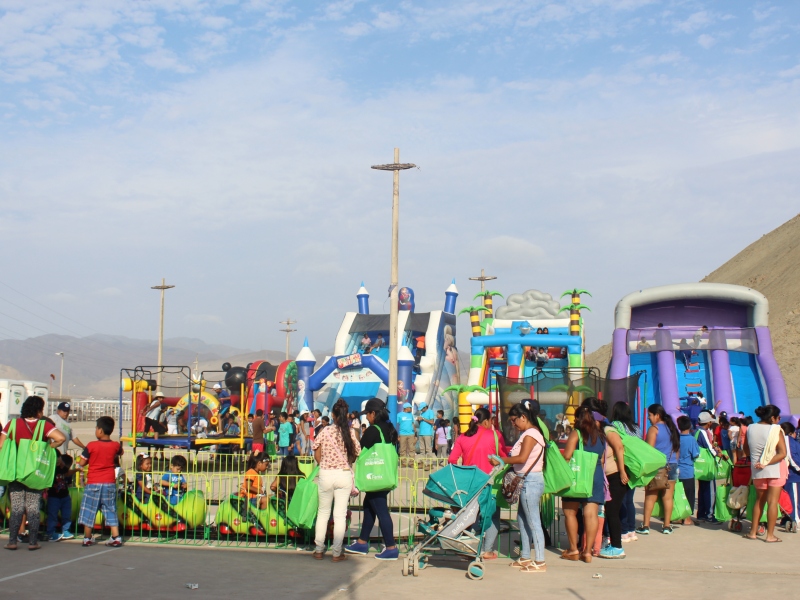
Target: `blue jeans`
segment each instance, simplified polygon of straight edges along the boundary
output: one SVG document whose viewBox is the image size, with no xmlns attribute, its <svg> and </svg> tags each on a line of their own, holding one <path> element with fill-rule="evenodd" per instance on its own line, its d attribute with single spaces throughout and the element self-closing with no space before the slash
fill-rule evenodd
<svg viewBox="0 0 800 600">
<path fill-rule="evenodd" d="M 68 496 L 64 498 L 56 498 L 52 496 L 48 498 L 47 507 L 47 534 L 52 538 L 55 534 L 56 525 L 58 521 L 59 511 L 61 514 L 62 533 L 68 531 L 71 525 L 71 498 Z"/>
<path fill-rule="evenodd" d="M 500 524 L 500 508 L 496 508 L 491 520 L 490 524 L 484 532 L 484 538 L 481 552 L 492 552 L 497 550 L 496 545 Z M 477 529 L 480 527 L 480 521 L 482 517 L 479 513 L 477 522 L 473 527 Z"/>
<path fill-rule="evenodd" d="M 698 488 L 697 515 L 698 519 L 710 519 L 714 517 L 714 503 L 712 491 L 712 485 L 715 482 L 707 481 L 698 481 Z"/>
<path fill-rule="evenodd" d="M 519 500 L 518 515 L 518 524 L 521 536 L 520 545 L 520 559 L 530 560 L 531 544 L 534 546 L 536 562 L 543 562 L 545 558 L 545 543 L 540 514 L 540 501 L 544 491 L 545 484 L 542 472 L 530 472 L 523 482 Z"/>
<path fill-rule="evenodd" d="M 364 493 L 363 508 L 364 511 L 360 538 L 368 543 L 372 529 L 377 518 L 386 548 L 395 546 L 395 541 L 393 535 L 393 522 L 389 512 L 387 500 L 389 491 L 379 491 L 377 492 L 368 492 Z"/>
<path fill-rule="evenodd" d="M 636 525 L 635 521 L 636 517 L 636 511 L 634 503 L 634 497 L 635 489 L 629 489 L 625 495 L 620 513 L 622 528 L 622 534 L 628 534 L 634 532 Z"/>
</svg>

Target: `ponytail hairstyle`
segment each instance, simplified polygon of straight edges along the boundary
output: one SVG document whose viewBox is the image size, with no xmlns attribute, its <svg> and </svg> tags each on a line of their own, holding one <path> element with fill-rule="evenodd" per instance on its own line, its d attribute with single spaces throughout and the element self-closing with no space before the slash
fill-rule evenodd
<svg viewBox="0 0 800 600">
<path fill-rule="evenodd" d="M 768 423 L 773 418 L 780 418 L 780 410 L 777 406 L 773 405 L 764 405 L 756 408 L 755 411 L 756 416 L 759 417 L 760 421 L 764 423 Z"/>
<path fill-rule="evenodd" d="M 266 462 L 269 464 L 270 461 L 268 453 L 262 451 L 258 452 L 252 452 L 248 457 L 246 464 L 246 470 L 255 470 L 258 463 L 262 462 Z"/>
<path fill-rule="evenodd" d="M 576 411 L 575 420 L 575 426 L 580 432 L 584 442 L 592 445 L 596 443 L 599 438 L 604 444 L 606 441 L 605 432 L 599 427 L 594 414 L 595 412 L 605 417 L 605 410 L 607 410 L 607 404 L 599 402 L 596 397 L 589 397 L 582 402 L 580 408 L 584 409 L 578 418 L 578 411 Z"/>
<path fill-rule="evenodd" d="M 479 424 L 491 419 L 491 414 L 486 408 L 480 407 L 475 412 L 471 419 L 467 430 L 464 434 L 465 436 L 470 437 L 474 436 L 479 430 Z"/>
<path fill-rule="evenodd" d="M 680 453 L 680 435 L 674 422 L 672 416 L 667 413 L 661 404 L 652 404 L 647 409 L 649 414 L 658 416 L 660 421 L 664 423 L 667 427 L 669 432 L 672 449 L 676 456 Z"/>
<path fill-rule="evenodd" d="M 547 438 L 541 428 L 538 417 L 539 411 L 539 402 L 529 399 L 525 399 L 511 407 L 508 413 L 509 417 L 525 417 L 534 429 L 535 428 L 542 436 L 546 441 Z M 543 468 L 546 467 L 546 455 L 543 447 L 542 452 Z"/>
<path fill-rule="evenodd" d="M 332 420 L 331 425 L 338 429 L 347 454 L 348 461 L 352 464 L 357 459 L 357 455 L 354 443 L 351 437 L 349 409 L 349 406 L 345 400 L 340 398 L 334 405 L 330 413 Z"/>
</svg>

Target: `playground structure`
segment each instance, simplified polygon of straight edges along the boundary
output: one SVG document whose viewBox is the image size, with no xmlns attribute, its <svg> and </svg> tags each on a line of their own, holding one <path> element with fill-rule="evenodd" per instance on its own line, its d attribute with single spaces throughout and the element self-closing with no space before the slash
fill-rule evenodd
<svg viewBox="0 0 800 600">
<path fill-rule="evenodd" d="M 346 313 L 335 340 L 334 355 L 326 357 L 319 368 L 306 340 L 296 359 L 298 384 L 297 405 L 327 411 L 340 398 L 344 398 L 352 410 L 361 410 L 364 402 L 374 396 L 386 400 L 388 395 L 389 329 L 389 314 L 371 314 L 369 308 L 369 295 L 363 283 L 357 293 L 358 311 Z M 453 415 L 456 402 L 445 389 L 454 383 L 459 383 L 458 353 L 456 347 L 456 321 L 455 308 L 458 292 L 454 281 L 445 292 L 444 310 L 425 313 L 416 313 L 413 288 L 401 287 L 399 291 L 398 350 L 398 403 L 388 406 L 393 423 L 396 415 L 403 402 L 410 401 L 417 405 L 423 401 L 431 408 L 444 410 L 446 415 Z"/>
<path fill-rule="evenodd" d="M 773 353 L 768 321 L 769 305 L 766 297 L 755 290 L 737 285 L 713 283 L 687 283 L 644 289 L 627 295 L 617 303 L 609 375 L 612 380 L 622 379 L 635 372 L 644 372 L 640 421 L 644 423 L 644 412 L 649 405 L 660 402 L 672 416 L 677 416 L 702 392 L 708 407 L 731 414 L 740 412 L 752 416 L 756 407 L 769 403 L 780 407 L 782 415 L 788 415 L 790 410 L 785 383 Z"/>
<path fill-rule="evenodd" d="M 592 391 L 584 386 L 571 384 L 572 380 L 579 380 L 585 375 L 585 360 L 583 322 L 580 311 L 587 308 L 580 300 L 581 293 L 589 295 L 588 291 L 576 289 L 562 293 L 571 297 L 571 303 L 563 307 L 549 294 L 532 289 L 520 294 L 511 294 L 505 304 L 493 314 L 492 296 L 499 296 L 499 292 L 489 291 L 476 295 L 483 298 L 483 306 L 471 306 L 460 311 L 469 313 L 472 329 L 470 367 L 467 385 L 459 388 L 459 414 L 462 431 L 466 429 L 472 412 L 477 406 L 488 405 L 493 412 L 499 405 L 497 377 L 529 382 L 527 397 L 536 396 L 545 412 L 564 412 L 571 415 L 585 392 Z M 536 381 L 554 373 L 564 382 L 536 394 Z M 566 310 L 570 311 L 567 318 L 560 315 Z M 539 350 L 538 360 L 534 353 Z"/>
</svg>

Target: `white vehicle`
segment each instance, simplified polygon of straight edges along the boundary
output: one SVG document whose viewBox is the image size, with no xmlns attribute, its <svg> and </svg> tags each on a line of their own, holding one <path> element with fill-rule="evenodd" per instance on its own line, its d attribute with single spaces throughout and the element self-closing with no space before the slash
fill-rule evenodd
<svg viewBox="0 0 800 600">
<path fill-rule="evenodd" d="M 37 395 L 43 398 L 47 404 L 49 396 L 49 388 L 48 384 L 29 380 L 16 380 L 0 379 L 0 422 L 4 426 L 11 418 L 15 418 L 19 416 L 23 402 L 28 396 Z"/>
</svg>

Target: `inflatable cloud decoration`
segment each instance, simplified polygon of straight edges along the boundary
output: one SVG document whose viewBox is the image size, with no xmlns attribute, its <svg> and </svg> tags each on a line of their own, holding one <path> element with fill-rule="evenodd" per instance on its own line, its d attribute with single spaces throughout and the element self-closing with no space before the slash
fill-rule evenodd
<svg viewBox="0 0 800 600">
<path fill-rule="evenodd" d="M 499 307 L 496 312 L 496 319 L 517 320 L 544 319 L 555 319 L 560 318 L 558 314 L 560 307 L 560 303 L 552 298 L 551 294 L 532 289 L 520 294 L 510 294 L 506 301 L 506 306 Z"/>
</svg>

